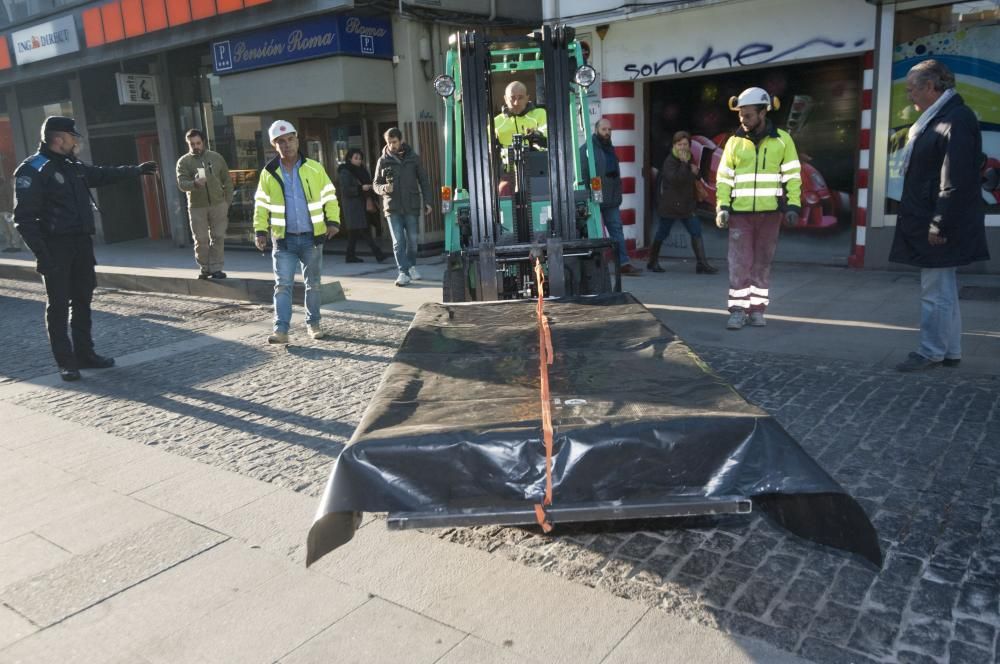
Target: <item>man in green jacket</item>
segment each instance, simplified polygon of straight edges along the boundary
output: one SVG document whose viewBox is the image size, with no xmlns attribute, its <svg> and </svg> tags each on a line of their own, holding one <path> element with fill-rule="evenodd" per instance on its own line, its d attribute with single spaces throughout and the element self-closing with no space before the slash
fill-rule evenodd
<svg viewBox="0 0 1000 664">
<path fill-rule="evenodd" d="M 190 129 L 185 136 L 190 151 L 178 160 L 176 170 L 178 187 L 187 194 L 190 223 L 194 244 L 195 258 L 200 267 L 199 279 L 224 279 L 227 275 L 223 272 L 224 262 L 224 243 L 228 222 L 228 214 L 233 194 L 233 186 L 225 160 L 220 154 L 207 149 L 204 134 L 196 129 Z"/>
</svg>

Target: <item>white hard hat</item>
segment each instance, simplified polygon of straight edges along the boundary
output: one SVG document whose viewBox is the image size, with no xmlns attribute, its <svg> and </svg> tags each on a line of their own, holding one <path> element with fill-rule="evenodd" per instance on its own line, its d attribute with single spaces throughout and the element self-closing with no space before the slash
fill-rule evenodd
<svg viewBox="0 0 1000 664">
<path fill-rule="evenodd" d="M 737 111 L 740 107 L 762 105 L 766 106 L 767 110 L 777 110 L 781 104 L 776 97 L 772 99 L 768 93 L 763 89 L 758 87 L 752 87 L 745 90 L 737 97 L 731 97 L 729 101 L 729 106 L 730 110 Z"/>
<path fill-rule="evenodd" d="M 273 143 L 275 139 L 281 136 L 292 133 L 297 133 L 295 127 L 290 122 L 279 120 L 272 123 L 268 131 L 269 141 Z"/>
</svg>

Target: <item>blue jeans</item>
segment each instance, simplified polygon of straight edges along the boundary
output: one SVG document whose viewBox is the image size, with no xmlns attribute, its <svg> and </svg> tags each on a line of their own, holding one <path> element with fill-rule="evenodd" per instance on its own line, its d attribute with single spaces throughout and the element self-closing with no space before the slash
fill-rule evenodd
<svg viewBox="0 0 1000 664">
<path fill-rule="evenodd" d="M 954 359 L 961 359 L 961 318 L 958 298 L 957 275 L 957 268 L 921 268 L 921 317 L 919 354 L 932 361 L 940 361 L 945 358 Z"/>
<path fill-rule="evenodd" d="M 625 246 L 625 241 L 620 211 L 618 207 L 608 208 L 601 207 L 601 212 L 602 220 L 609 237 L 616 242 L 619 261 L 622 266 L 626 265 L 629 261 Z"/>
<path fill-rule="evenodd" d="M 273 300 L 275 313 L 274 318 L 274 331 L 288 333 L 292 312 L 292 296 L 296 269 L 301 265 L 305 288 L 306 324 L 316 324 L 320 323 L 321 281 L 323 246 L 314 244 L 313 234 L 288 236 L 282 240 L 275 240 L 272 253 L 275 284 Z"/>
<path fill-rule="evenodd" d="M 688 218 L 663 217 L 656 215 L 656 229 L 654 241 L 659 242 L 665 241 L 668 236 L 675 221 L 681 221 L 692 238 L 700 238 L 702 234 L 701 223 L 699 219 L 695 214 Z"/>
<path fill-rule="evenodd" d="M 393 247 L 394 256 L 399 273 L 408 273 L 409 269 L 415 265 L 417 248 L 418 215 L 390 214 L 388 218 Z"/>
</svg>

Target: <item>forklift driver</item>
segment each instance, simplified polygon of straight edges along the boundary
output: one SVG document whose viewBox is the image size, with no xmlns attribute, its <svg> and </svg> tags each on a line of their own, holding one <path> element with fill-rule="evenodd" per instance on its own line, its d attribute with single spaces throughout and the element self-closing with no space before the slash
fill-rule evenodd
<svg viewBox="0 0 1000 664">
<path fill-rule="evenodd" d="M 506 87 L 504 97 L 505 105 L 501 112 L 494 118 L 495 132 L 501 147 L 505 148 L 511 146 L 514 134 L 520 134 L 531 138 L 529 142 L 541 148 L 545 148 L 547 135 L 547 115 L 545 109 L 536 105 L 529 99 L 526 86 L 518 81 L 513 81 Z"/>
<path fill-rule="evenodd" d="M 505 104 L 501 112 L 494 119 L 494 130 L 501 149 L 501 156 L 506 168 L 507 164 L 507 148 L 512 144 L 514 134 L 524 135 L 531 148 L 544 149 L 547 145 L 547 117 L 546 110 L 530 101 L 526 87 L 521 81 L 513 81 L 506 87 L 504 96 Z M 509 174 L 501 177 L 497 192 L 502 197 L 512 196 L 513 186 L 513 178 Z"/>
</svg>

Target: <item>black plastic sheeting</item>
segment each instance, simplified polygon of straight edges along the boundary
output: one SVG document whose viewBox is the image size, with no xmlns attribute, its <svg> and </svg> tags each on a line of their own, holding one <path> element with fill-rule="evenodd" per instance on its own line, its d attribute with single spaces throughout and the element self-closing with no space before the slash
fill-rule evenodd
<svg viewBox="0 0 1000 664">
<path fill-rule="evenodd" d="M 859 504 L 807 454 L 771 416 L 746 401 L 629 293 L 545 301 L 555 359 L 549 368 L 554 424 L 553 506 L 612 501 L 666 501 L 679 497 L 743 496 L 785 528 L 806 539 L 853 552 L 881 567 L 882 556 L 876 531 Z M 351 539 L 362 512 L 424 512 L 443 509 L 525 507 L 540 502 L 545 490 L 545 459 L 541 433 L 538 328 L 533 300 L 468 304 L 427 304 L 420 308 L 348 446 L 336 461 L 308 539 L 307 565 Z"/>
</svg>

